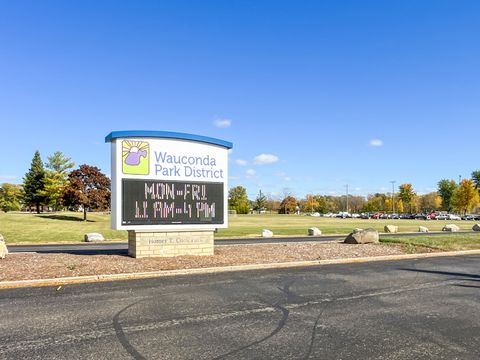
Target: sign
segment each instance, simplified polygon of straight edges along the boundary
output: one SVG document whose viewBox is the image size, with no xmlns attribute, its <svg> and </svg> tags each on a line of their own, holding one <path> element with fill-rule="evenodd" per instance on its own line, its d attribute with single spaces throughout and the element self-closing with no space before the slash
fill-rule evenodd
<svg viewBox="0 0 480 360">
<path fill-rule="evenodd" d="M 189 134 L 149 131 L 117 131 L 108 135 L 105 140 L 112 143 L 112 228 L 119 230 L 166 230 L 207 229 L 223 228 L 228 226 L 227 206 L 228 150 L 232 147 L 231 143 L 221 140 Z"/>
<path fill-rule="evenodd" d="M 122 179 L 122 225 L 144 225 L 167 224 L 224 224 L 224 183 L 194 182 L 166 181 L 150 180 Z"/>
</svg>

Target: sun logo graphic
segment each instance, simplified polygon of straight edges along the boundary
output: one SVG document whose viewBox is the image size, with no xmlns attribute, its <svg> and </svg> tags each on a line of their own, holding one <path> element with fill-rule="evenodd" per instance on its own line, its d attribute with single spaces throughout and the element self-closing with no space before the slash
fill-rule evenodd
<svg viewBox="0 0 480 360">
<path fill-rule="evenodd" d="M 150 154 L 149 143 L 141 141 L 132 141 L 124 140 L 122 143 L 122 171 L 124 174 L 143 175 L 149 175 Z"/>
</svg>

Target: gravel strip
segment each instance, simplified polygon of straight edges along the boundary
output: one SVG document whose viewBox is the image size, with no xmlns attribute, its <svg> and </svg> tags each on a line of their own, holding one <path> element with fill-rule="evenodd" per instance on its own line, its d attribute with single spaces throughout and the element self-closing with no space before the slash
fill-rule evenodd
<svg viewBox="0 0 480 360">
<path fill-rule="evenodd" d="M 26 280 L 78 276 L 143 272 L 166 270 L 199 268 L 238 265 L 277 263 L 296 261 L 320 260 L 406 254 L 403 245 L 368 244 L 356 245 L 329 242 L 331 243 L 299 243 L 256 245 L 236 245 L 216 247 L 214 256 L 182 256 L 170 258 L 163 258 L 159 257 L 136 259 L 127 256 L 117 255 L 92 255 L 22 253 L 12 254 L 0 261 L 0 281 Z M 434 252 L 430 249 L 417 249 L 418 252 Z"/>
</svg>

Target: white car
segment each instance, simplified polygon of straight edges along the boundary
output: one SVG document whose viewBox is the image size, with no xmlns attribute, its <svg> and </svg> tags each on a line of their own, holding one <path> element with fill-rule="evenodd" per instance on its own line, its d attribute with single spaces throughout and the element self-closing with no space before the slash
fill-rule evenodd
<svg viewBox="0 0 480 360">
<path fill-rule="evenodd" d="M 461 217 L 457 215 L 452 214 L 448 214 L 448 220 L 461 220 Z"/>
</svg>

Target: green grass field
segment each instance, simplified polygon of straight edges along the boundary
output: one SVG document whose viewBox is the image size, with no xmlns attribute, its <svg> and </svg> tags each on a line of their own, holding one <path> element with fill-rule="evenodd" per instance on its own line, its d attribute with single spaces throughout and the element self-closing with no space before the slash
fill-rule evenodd
<svg viewBox="0 0 480 360">
<path fill-rule="evenodd" d="M 20 213 L 16 212 L 14 213 L 0 213 L 0 233 L 6 238 L 7 244 L 18 243 L 58 243 L 79 242 L 83 241 L 83 234 L 90 232 L 101 232 L 107 240 L 127 240 L 127 231 L 114 231 L 110 229 L 110 216 L 105 214 L 89 213 L 87 222 L 83 222 L 83 213 L 68 212 L 41 214 Z"/>
<path fill-rule="evenodd" d="M 463 230 L 471 230 L 474 223 L 469 221 L 436 221 L 414 220 L 385 220 L 381 219 L 377 220 L 373 219 L 368 220 L 360 219 L 348 219 L 315 217 L 296 215 L 265 215 L 240 215 L 229 218 L 229 228 L 218 230 L 217 237 L 229 237 L 234 236 L 239 237 L 243 236 L 250 237 L 260 236 L 262 229 L 266 228 L 273 231 L 274 235 L 280 235 L 284 236 L 295 235 L 307 235 L 307 229 L 310 227 L 317 227 L 321 230 L 323 234 L 348 234 L 355 228 L 373 228 L 383 233 L 384 226 L 388 224 L 398 226 L 400 232 L 417 232 L 420 225 L 428 227 L 430 231 L 440 231 L 445 224 L 455 223 Z"/>
<path fill-rule="evenodd" d="M 229 218 L 229 229 L 220 229 L 216 235 L 217 238 L 241 237 L 259 237 L 262 230 L 266 228 L 272 230 L 275 235 L 284 236 L 307 235 L 308 227 L 317 227 L 322 230 L 322 234 L 347 234 L 355 228 L 374 228 L 381 232 L 386 224 L 398 225 L 400 232 L 417 232 L 419 224 L 426 226 L 432 231 L 439 231 L 447 223 L 456 223 L 462 230 L 470 231 L 473 225 L 471 221 L 433 221 L 411 220 L 379 220 L 343 219 L 289 215 L 240 215 Z M 90 232 L 101 232 L 108 241 L 127 240 L 127 231 L 114 231 L 110 229 L 110 215 L 89 212 L 87 222 L 82 222 L 82 213 L 66 212 L 41 214 L 16 213 L 0 213 L 0 232 L 6 239 L 8 244 L 19 243 L 58 243 L 79 242 L 83 241 L 83 234 Z"/>
<path fill-rule="evenodd" d="M 380 237 L 380 242 L 389 244 L 387 243 L 405 244 L 407 249 L 410 252 L 415 253 L 416 247 L 426 247 L 435 249 L 439 249 L 447 251 L 480 249 L 480 234 L 466 234 L 455 233 L 451 234 L 434 236 L 408 237 Z"/>
</svg>

